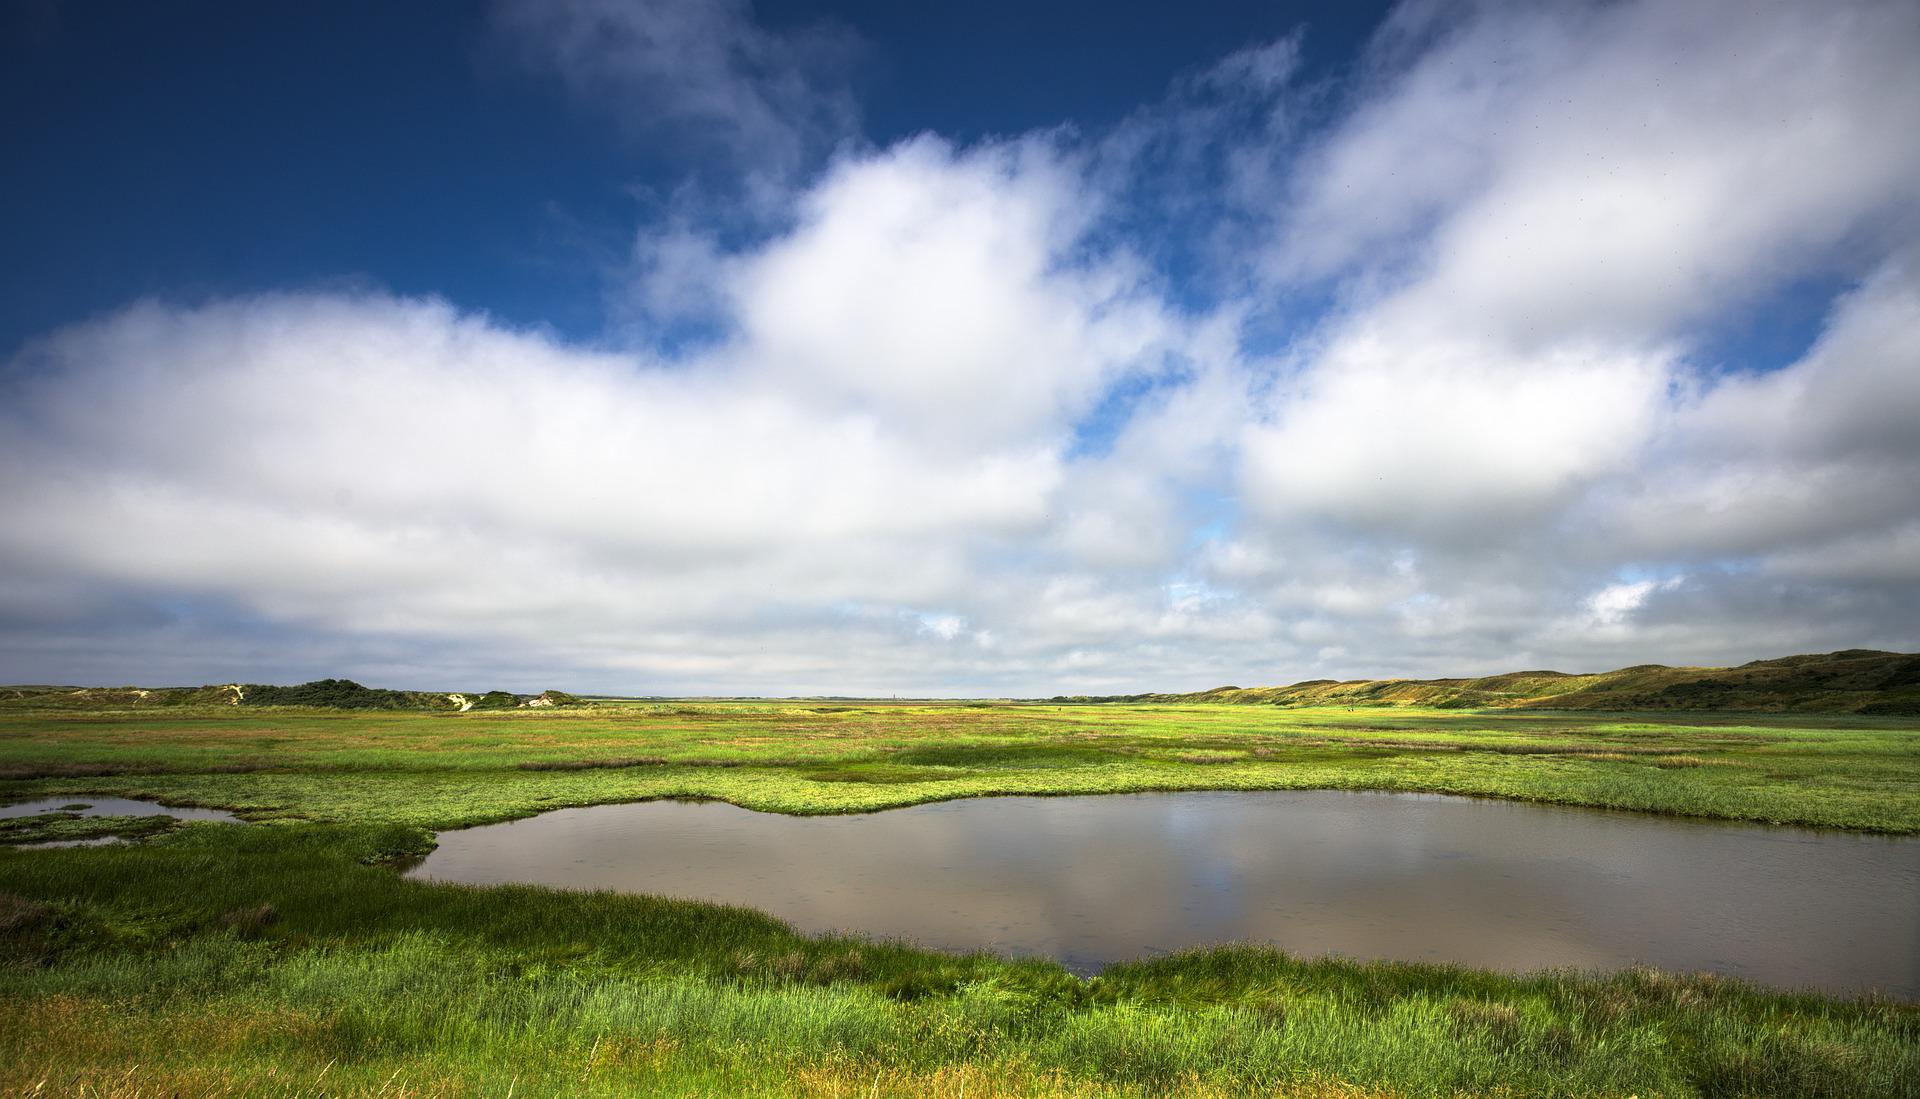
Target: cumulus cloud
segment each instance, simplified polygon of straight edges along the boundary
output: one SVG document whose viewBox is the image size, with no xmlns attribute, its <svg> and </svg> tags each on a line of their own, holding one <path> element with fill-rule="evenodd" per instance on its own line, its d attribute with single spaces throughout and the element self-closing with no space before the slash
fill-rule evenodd
<svg viewBox="0 0 1920 1099">
<path fill-rule="evenodd" d="M 958 146 L 934 134 L 866 148 L 835 68 L 842 33 L 768 31 L 743 4 L 580 3 L 499 6 L 498 26 L 587 97 L 708 133 L 765 180 L 752 233 L 691 199 L 642 232 L 632 321 L 604 345 L 586 348 L 430 299 L 288 292 L 186 305 L 151 301 L 47 335 L 19 354 L 0 387 L 0 654 L 15 679 L 291 678 L 344 672 L 392 683 L 556 685 L 627 691 L 1062 692 L 1189 688 L 1303 678 L 1734 660 L 1850 645 L 1920 645 L 1920 274 L 1918 12 L 1905 3 L 1402 6 L 1343 80 L 1303 87 L 1300 35 L 1251 46 L 1197 72 L 1108 133 L 1045 132 Z M 1769 295 L 1844 281 L 1806 352 L 1773 370 L 1705 350 Z"/>
<path fill-rule="evenodd" d="M 1620 625 L 1645 604 L 1650 596 L 1657 590 L 1670 590 L 1679 586 L 1683 578 L 1676 577 L 1663 581 L 1648 579 L 1611 584 L 1595 592 L 1583 602 L 1590 623 L 1597 627 L 1615 627 Z"/>
<path fill-rule="evenodd" d="M 1376 253 L 1403 251 L 1410 282 L 1383 305 L 1398 322 L 1479 332 L 1525 346 L 1581 335 L 1638 343 L 1665 338 L 1675 325 L 1719 311 L 1782 277 L 1877 245 L 1869 230 L 1882 219 L 1908 217 L 1920 187 L 1920 143 L 1896 138 L 1920 115 L 1920 80 L 1909 61 L 1920 20 L 1911 5 L 1888 1 L 1826 5 L 1700 1 L 1678 4 L 1555 4 L 1519 9 L 1487 4 L 1459 25 L 1439 23 L 1440 5 L 1412 5 L 1390 24 L 1385 44 L 1430 37 L 1430 44 L 1364 94 L 1350 117 L 1303 159 L 1292 199 L 1277 210 L 1271 265 L 1280 277 L 1339 276 L 1377 267 Z"/>
<path fill-rule="evenodd" d="M 1304 513 L 1332 517 L 1358 527 L 1431 533 L 1485 534 L 1491 521 L 1504 529 L 1562 503 L 1597 478 L 1627 468 L 1650 432 L 1667 379 L 1666 363 L 1656 357 L 1597 354 L 1577 345 L 1530 357 L 1509 356 L 1477 343 L 1421 343 L 1363 329 L 1345 334 L 1277 397 L 1274 420 L 1248 428 L 1243 485 L 1252 506 L 1282 519 Z"/>
<path fill-rule="evenodd" d="M 800 202 L 798 228 L 739 268 L 733 290 L 746 368 L 836 403 L 850 403 L 923 435 L 977 439 L 1034 438 L 1070 420 L 1126 371 L 1152 369 L 1151 355 L 1169 336 L 1159 302 L 1136 298 L 1128 271 L 1099 263 L 1061 265 L 1089 224 L 1088 195 L 1051 143 L 1038 138 L 956 154 L 941 140 L 920 137 L 875 157 L 840 165 Z"/>
<path fill-rule="evenodd" d="M 1835 8 L 1699 3 L 1474 7 L 1468 19 L 1444 19 L 1438 6 L 1406 5 L 1389 23 L 1341 121 L 1311 140 L 1267 209 L 1266 293 L 1280 299 L 1319 285 L 1336 303 L 1283 360 L 1241 451 L 1240 486 L 1257 524 L 1240 537 L 1290 561 L 1310 593 L 1391 589 L 1380 555 L 1418 562 L 1421 586 L 1363 629 L 1405 641 L 1451 637 L 1471 651 L 1726 656 L 1750 650 L 1725 640 L 1778 601 L 1789 576 L 1799 597 L 1844 609 L 1845 626 L 1769 625 L 1789 648 L 1847 635 L 1911 646 L 1898 617 L 1913 599 L 1843 600 L 1841 575 L 1888 577 L 1915 513 L 1911 387 L 1920 370 L 1906 317 L 1920 299 L 1905 272 L 1920 196 L 1920 144 L 1901 135 L 1920 114 L 1920 81 L 1905 60 L 1920 31 L 1911 6 L 1868 3 Z M 1841 268 L 1862 282 L 1833 305 L 1820 338 L 1804 359 L 1772 374 L 1699 356 L 1705 333 L 1785 284 Z M 1679 588 L 1605 579 L 1617 568 L 1689 569 L 1713 561 L 1712 579 Z M 1361 584 L 1344 580 L 1340 565 L 1359 560 Z M 1670 617 L 1689 606 L 1701 616 L 1687 627 Z"/>
<path fill-rule="evenodd" d="M 48 337 L 24 352 L 0 450 L 0 496 L 37 522 L 9 525 L 0 545 L 10 575 L 31 580 L 3 593 L 9 614 L 27 615 L 44 584 L 125 592 L 150 615 L 183 601 L 327 636 L 436 637 L 454 668 L 485 652 L 527 651 L 536 663 L 642 670 L 661 681 L 723 689 L 736 678 L 802 689 L 844 671 L 873 686 L 943 682 L 888 651 L 989 635 L 968 627 L 973 581 L 1003 558 L 1041 570 L 1028 545 L 1047 541 L 1063 495 L 1073 419 L 1106 383 L 1133 371 L 1181 326 L 1104 265 L 1059 261 L 1080 243 L 1072 180 L 1042 142 L 958 151 L 931 139 L 840 163 L 805 199 L 794 231 L 724 260 L 722 288 L 738 334 L 693 361 L 580 349 L 427 299 L 299 294 L 221 301 L 190 309 L 149 302 Z M 869 651 L 820 647 L 820 636 L 864 637 Z"/>
<path fill-rule="evenodd" d="M 1641 452 L 1672 387 L 1685 378 L 1685 323 L 1736 311 L 1746 297 L 1828 262 L 1842 240 L 1870 256 L 1882 244 L 1855 235 L 1915 206 L 1920 193 L 1920 143 L 1892 137 L 1920 114 L 1920 80 L 1906 59 L 1920 28 L 1910 5 L 1860 4 L 1835 12 L 1803 6 L 1693 3 L 1484 9 L 1460 26 L 1434 27 L 1427 8 L 1404 9 L 1378 48 L 1389 51 L 1425 34 L 1434 40 L 1387 74 L 1303 160 L 1291 198 L 1276 209 L 1271 268 L 1283 282 L 1329 276 L 1349 285 L 1347 313 L 1329 322 L 1306 373 L 1283 391 L 1269 428 L 1255 431 L 1248 450 L 1250 494 L 1282 505 L 1425 521 L 1439 510 L 1470 524 L 1571 500 L 1596 477 L 1617 471 Z M 1886 371 L 1898 370 L 1899 349 L 1874 345 Z"/>
<path fill-rule="evenodd" d="M 1920 418 L 1920 287 L 1908 257 L 1890 261 L 1836 302 L 1820 337 L 1802 359 L 1774 373 L 1733 375 L 1704 383 L 1673 407 L 1661 444 L 1650 451 L 1645 470 L 1615 502 L 1628 545 L 1642 553 L 1752 558 L 1763 575 L 1866 582 L 1912 575 L 1912 527 L 1920 512 L 1920 440 L 1911 428 Z"/>
</svg>

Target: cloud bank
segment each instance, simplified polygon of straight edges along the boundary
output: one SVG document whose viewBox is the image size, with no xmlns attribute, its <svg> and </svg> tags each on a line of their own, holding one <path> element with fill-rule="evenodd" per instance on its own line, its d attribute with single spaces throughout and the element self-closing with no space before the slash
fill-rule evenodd
<svg viewBox="0 0 1920 1099">
<path fill-rule="evenodd" d="M 577 346 L 433 299 L 299 291 L 192 303 L 147 301 L 33 341 L 6 369 L 0 431 L 0 657 L 11 680 L 187 682 L 348 674 L 404 685 L 560 686 L 632 692 L 1053 694 L 1280 682 L 1315 677 L 1728 661 L 1853 645 L 1920 648 L 1920 68 L 1920 12 L 1908 4 L 1403 5 L 1334 87 L 1298 81 L 1298 36 L 1236 52 L 1106 133 L 1040 132 L 960 146 L 932 133 L 881 148 L 857 140 L 857 111 L 833 74 L 843 37 L 765 31 L 743 5 L 501 5 L 496 19 L 530 60 L 606 110 L 701 124 L 756 178 L 764 229 L 748 238 L 689 209 L 636 235 L 645 263 L 623 288 L 640 320 L 601 346 Z M 1790 362 L 1760 361 L 1732 337 L 1782 294 L 1825 294 L 1819 330 Z M 699 315 L 702 341 L 648 338 L 649 318 Z"/>
</svg>

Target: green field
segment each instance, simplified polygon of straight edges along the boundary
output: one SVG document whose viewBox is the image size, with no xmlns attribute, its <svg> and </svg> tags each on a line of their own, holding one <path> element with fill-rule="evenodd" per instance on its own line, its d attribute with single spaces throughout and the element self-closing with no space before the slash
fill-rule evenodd
<svg viewBox="0 0 1920 1099">
<path fill-rule="evenodd" d="M 111 793 L 236 809 L 252 819 L 396 823 L 441 828 L 496 821 L 552 808 L 659 797 L 712 797 L 756 809 L 795 813 L 846 812 L 997 793 L 1085 793 L 1163 789 L 1322 788 L 1435 791 L 1702 816 L 1905 833 L 1920 833 L 1920 720 L 1855 716 L 1564 713 L 1144 704 L 949 704 L 705 702 L 605 705 L 559 710 L 453 713 L 216 707 L 125 711 L 45 709 L 0 703 L 0 797 Z"/>
<path fill-rule="evenodd" d="M 47 796 L 113 794 L 234 809 L 261 827 L 56 819 L 0 832 L 5 842 L 123 832 L 145 837 L 122 847 L 0 852 L 0 1091 L 49 1094 L 770 1094 L 1835 1095 L 1920 1095 L 1920 1006 L 1759 992 L 1731 981 L 1648 972 L 1511 978 L 1449 968 L 1298 960 L 1250 947 L 1191 953 L 1079 980 L 1052 964 L 938 955 L 891 945 L 803 938 L 758 913 L 678 902 L 521 888 L 473 889 L 403 881 L 391 869 L 432 842 L 428 831 L 572 806 L 655 797 L 714 797 L 757 809 L 810 813 L 864 810 L 960 796 L 1167 789 L 1318 788 L 1420 790 L 1899 833 L 1920 833 L 1920 723 L 1899 717 L 1312 708 L 1203 704 L 896 704 L 848 701 L 649 703 L 457 713 L 206 706 L 116 709 L 29 696 L 0 704 L 0 803 Z"/>
</svg>

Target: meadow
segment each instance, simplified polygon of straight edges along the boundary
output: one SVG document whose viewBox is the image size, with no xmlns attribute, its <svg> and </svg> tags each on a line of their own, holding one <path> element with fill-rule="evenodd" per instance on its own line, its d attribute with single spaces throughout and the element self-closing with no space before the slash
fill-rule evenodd
<svg viewBox="0 0 1920 1099">
<path fill-rule="evenodd" d="M 1322 788 L 1421 791 L 1893 833 L 1920 833 L 1920 723 L 1909 717 L 1603 713 L 1129 704 L 798 702 L 610 703 L 558 710 L 451 713 L 226 707 L 83 711 L 0 705 L 0 799 L 73 793 L 112 794 L 233 809 L 254 820 L 400 823 L 435 829 L 491 822 L 560 807 L 664 797 L 716 798 L 754 809 L 802 814 L 866 811 L 955 797 L 1157 790 Z"/>
<path fill-rule="evenodd" d="M 56 818 L 17 827 L 6 841 L 137 832 L 136 844 L 59 850 L 0 849 L 0 1090 L 30 1094 L 437 1095 L 669 1094 L 912 1095 L 1920 1095 L 1920 1005 L 1762 991 L 1731 980 L 1653 972 L 1506 976 L 1448 967 L 1293 958 L 1270 949 L 1233 945 L 1120 966 L 1085 981 L 1050 963 L 931 953 L 900 944 L 802 936 L 754 911 L 655 898 L 427 884 L 394 873 L 432 845 L 431 830 L 519 817 L 551 808 L 658 797 L 715 797 L 760 810 L 828 814 L 995 793 L 1304 788 L 1417 790 L 1894 833 L 1920 833 L 1920 734 L 1911 718 L 1446 711 L 1198 705 L 816 702 L 628 702 L 544 711 L 432 713 L 217 707 L 139 711 L 0 705 L 0 803 L 50 796 L 120 795 L 235 809 L 254 826 Z"/>
</svg>

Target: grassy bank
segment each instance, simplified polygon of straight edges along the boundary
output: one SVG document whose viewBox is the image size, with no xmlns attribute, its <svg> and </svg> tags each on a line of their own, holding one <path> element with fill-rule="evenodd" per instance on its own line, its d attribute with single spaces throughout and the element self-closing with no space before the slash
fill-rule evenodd
<svg viewBox="0 0 1920 1099">
<path fill-rule="evenodd" d="M 467 889 L 404 881 L 379 863 L 419 849 L 426 837 L 407 826 L 189 826 L 136 847 L 0 852 L 0 1090 L 98 1094 L 608 1094 L 978 1095 L 1115 1094 L 1859 1096 L 1920 1094 L 1920 1007 L 1762 993 L 1732 982 L 1638 971 L 1601 978 L 1563 974 L 1518 979 L 1440 967 L 1297 961 L 1268 950 L 1230 947 L 1121 968 L 1084 982 L 1047 963 L 946 956 L 851 940 L 807 939 L 754 912 L 671 901 L 521 888 Z"/>
<path fill-rule="evenodd" d="M 76 712 L 0 703 L 0 799 L 109 793 L 231 808 L 255 819 L 392 822 L 439 828 L 499 820 L 552 808 L 656 797 L 712 797 L 758 809 L 797 813 L 847 812 L 992 793 L 1087 793 L 1165 789 L 1381 789 L 1480 795 L 1675 814 L 1905 833 L 1920 832 L 1920 728 L 1912 719 L 1743 715 L 1646 715 L 1270 708 L 1243 706 L 800 703 L 686 703 L 594 707 L 580 710 L 449 714 L 212 708 Z"/>
</svg>

